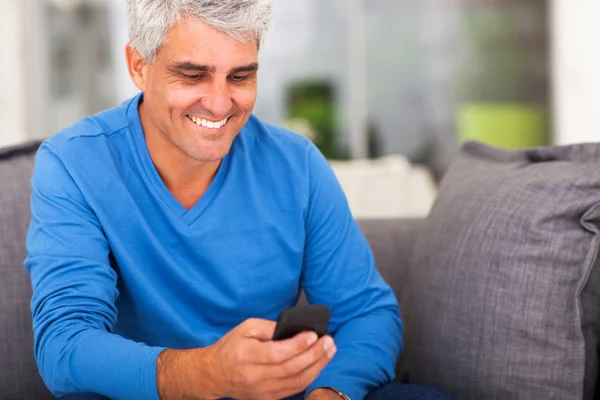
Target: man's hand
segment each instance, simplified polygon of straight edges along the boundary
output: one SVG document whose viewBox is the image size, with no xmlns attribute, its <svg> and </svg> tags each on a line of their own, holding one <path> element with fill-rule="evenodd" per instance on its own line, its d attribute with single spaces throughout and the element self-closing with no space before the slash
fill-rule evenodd
<svg viewBox="0 0 600 400">
<path fill-rule="evenodd" d="M 216 399 L 226 397 L 242 400 L 263 399 L 281 399 L 303 391 L 314 381 L 336 352 L 336 348 L 332 338 L 326 335 L 319 340 L 314 332 L 303 332 L 290 339 L 278 341 L 271 341 L 275 328 L 276 322 L 257 319 L 250 319 L 239 325 L 213 345 L 200 349 L 179 351 L 175 350 L 166 350 L 160 355 L 157 367 L 157 384 L 161 400 L 187 398 Z"/>
<path fill-rule="evenodd" d="M 318 388 L 311 391 L 306 398 L 306 400 L 341 400 L 341 397 L 334 391 L 330 389 L 326 388 Z"/>
<path fill-rule="evenodd" d="M 303 391 L 313 382 L 335 353 L 336 348 L 332 338 L 326 335 L 319 340 L 314 332 L 304 332 L 290 339 L 279 341 L 271 341 L 277 323 L 270 321 L 253 319 L 244 322 L 225 336 L 210 349 L 214 367 L 213 379 L 223 391 L 216 393 L 217 397 L 227 397 L 239 399 L 280 399 Z"/>
</svg>

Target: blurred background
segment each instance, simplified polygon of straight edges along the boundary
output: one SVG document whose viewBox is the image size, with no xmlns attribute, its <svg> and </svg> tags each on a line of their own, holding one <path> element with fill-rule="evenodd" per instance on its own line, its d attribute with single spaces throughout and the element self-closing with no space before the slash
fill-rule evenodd
<svg viewBox="0 0 600 400">
<path fill-rule="evenodd" d="M 590 0 L 275 0 L 275 25 L 260 52 L 259 93 L 255 113 L 266 121 L 287 127 L 309 137 L 331 161 L 356 217 L 425 216 L 433 201 L 439 180 L 465 140 L 476 139 L 500 147 L 514 148 L 595 141 L 600 137 L 600 123 L 595 111 L 600 90 L 600 47 L 593 45 L 600 36 L 600 1 Z M 83 117 L 119 103 L 137 93 L 127 74 L 122 50 L 128 39 L 124 0 L 0 0 L 0 103 L 0 147 L 49 136 Z"/>
</svg>

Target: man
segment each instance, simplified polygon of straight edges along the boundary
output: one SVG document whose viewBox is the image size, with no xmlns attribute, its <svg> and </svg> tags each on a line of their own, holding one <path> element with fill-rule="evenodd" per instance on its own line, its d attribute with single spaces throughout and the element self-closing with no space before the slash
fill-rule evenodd
<svg viewBox="0 0 600 400">
<path fill-rule="evenodd" d="M 272 0 L 127 0 L 131 42 L 125 50 L 130 76 L 142 93 L 118 107 L 83 120 L 46 141 L 38 151 L 32 185 L 32 219 L 27 240 L 28 255 L 26 262 L 34 290 L 32 302 L 36 357 L 43 380 L 56 396 L 87 393 L 117 399 L 279 399 L 294 395 L 311 399 L 363 398 L 380 386 L 388 395 L 402 388 L 384 385 L 393 380 L 395 363 L 401 349 L 402 326 L 394 294 L 378 274 L 370 250 L 350 213 L 343 194 L 326 160 L 311 143 L 299 136 L 264 123 L 251 115 L 257 92 L 258 48 L 271 21 Z M 328 335 L 318 339 L 315 333 L 303 332 L 288 340 L 271 341 L 278 312 L 295 304 L 302 287 L 311 303 L 328 305 L 333 310 Z"/>
</svg>

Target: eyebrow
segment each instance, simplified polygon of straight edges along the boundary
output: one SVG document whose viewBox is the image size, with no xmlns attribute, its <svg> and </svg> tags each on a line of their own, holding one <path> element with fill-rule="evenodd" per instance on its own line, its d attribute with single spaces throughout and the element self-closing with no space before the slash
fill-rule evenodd
<svg viewBox="0 0 600 400">
<path fill-rule="evenodd" d="M 230 73 L 249 72 L 257 71 L 259 68 L 259 64 L 257 63 L 252 63 L 247 65 L 233 68 L 230 71 Z"/>
<path fill-rule="evenodd" d="M 191 62 L 181 62 L 183 63 L 178 63 L 173 66 L 169 68 L 173 71 L 179 71 L 183 70 L 188 71 L 209 72 L 213 73 L 216 72 L 216 67 L 212 66 L 195 64 Z M 252 72 L 258 70 L 260 64 L 256 63 L 253 63 L 246 65 L 232 68 L 229 72 L 229 74 L 244 72 Z"/>
</svg>

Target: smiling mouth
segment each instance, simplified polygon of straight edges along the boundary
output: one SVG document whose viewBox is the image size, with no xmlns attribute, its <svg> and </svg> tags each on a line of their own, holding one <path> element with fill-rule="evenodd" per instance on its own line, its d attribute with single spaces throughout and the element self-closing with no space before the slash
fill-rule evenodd
<svg viewBox="0 0 600 400">
<path fill-rule="evenodd" d="M 201 118 L 198 118 L 191 115 L 186 115 L 188 119 L 189 119 L 197 125 L 200 126 L 205 127 L 209 129 L 218 129 L 226 125 L 226 124 L 229 119 L 229 117 L 224 119 L 220 121 L 212 121 Z"/>
</svg>

